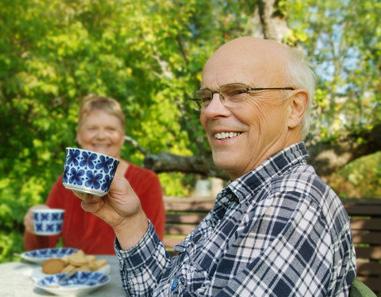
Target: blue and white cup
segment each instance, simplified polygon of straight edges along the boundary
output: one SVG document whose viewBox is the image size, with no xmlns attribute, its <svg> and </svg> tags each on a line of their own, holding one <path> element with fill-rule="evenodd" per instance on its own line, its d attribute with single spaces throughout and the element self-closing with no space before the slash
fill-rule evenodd
<svg viewBox="0 0 381 297">
<path fill-rule="evenodd" d="M 70 148 L 66 148 L 66 155 L 64 167 L 63 182 L 64 187 L 78 192 L 87 193 L 100 197 L 105 196 L 108 192 L 116 171 L 119 161 L 115 158 L 104 154 L 83 149 L 68 147 Z"/>
<path fill-rule="evenodd" d="M 62 227 L 64 219 L 64 209 L 43 208 L 41 209 L 35 209 L 32 211 L 33 221 L 34 233 L 38 235 L 42 235 L 47 236 L 60 234 L 62 231 Z"/>
</svg>

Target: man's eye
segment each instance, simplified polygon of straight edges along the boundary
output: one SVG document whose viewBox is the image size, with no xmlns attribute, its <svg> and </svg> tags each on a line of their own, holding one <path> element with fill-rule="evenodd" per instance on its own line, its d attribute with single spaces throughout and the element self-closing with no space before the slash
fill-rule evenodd
<svg viewBox="0 0 381 297">
<path fill-rule="evenodd" d="M 233 89 L 226 92 L 226 94 L 230 97 L 239 95 L 244 94 L 246 93 L 246 89 L 242 89 L 243 88 L 239 89 Z"/>
<path fill-rule="evenodd" d="M 201 100 L 203 103 L 208 102 L 210 102 L 212 100 L 210 96 L 204 96 L 206 97 L 202 97 Z"/>
</svg>

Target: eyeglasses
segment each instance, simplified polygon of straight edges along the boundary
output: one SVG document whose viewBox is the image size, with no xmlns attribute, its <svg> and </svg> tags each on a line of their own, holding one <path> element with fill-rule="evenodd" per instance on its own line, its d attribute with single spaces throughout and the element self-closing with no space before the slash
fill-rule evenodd
<svg viewBox="0 0 381 297">
<path fill-rule="evenodd" d="M 247 85 L 240 83 L 233 83 L 231 84 L 222 85 L 219 90 L 215 91 L 211 90 L 207 88 L 201 89 L 196 92 L 193 100 L 197 105 L 198 109 L 201 110 L 205 108 L 210 104 L 213 99 L 214 94 L 218 94 L 221 101 L 225 106 L 229 105 L 229 106 L 240 103 L 246 100 L 247 96 L 244 95 L 250 94 L 261 91 L 272 90 L 296 90 L 292 87 L 275 87 L 259 88 L 251 87 Z"/>
</svg>

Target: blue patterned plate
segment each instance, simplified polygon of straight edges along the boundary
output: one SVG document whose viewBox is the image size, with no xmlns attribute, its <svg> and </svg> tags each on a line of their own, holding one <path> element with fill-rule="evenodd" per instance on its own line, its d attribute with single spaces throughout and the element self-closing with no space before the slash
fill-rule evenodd
<svg viewBox="0 0 381 297">
<path fill-rule="evenodd" d="M 62 258 L 62 257 L 70 255 L 78 251 L 78 250 L 79 249 L 67 247 L 69 248 L 52 248 L 38 249 L 25 252 L 20 255 L 22 259 L 26 260 L 27 261 L 39 264 L 48 259 L 53 258 Z"/>
<path fill-rule="evenodd" d="M 36 287 L 56 295 L 81 295 L 88 294 L 89 292 L 107 284 L 110 280 L 109 276 L 103 273 L 97 272 L 77 272 L 69 277 L 64 273 L 56 274 L 45 277 L 41 279 L 36 283 Z"/>
</svg>

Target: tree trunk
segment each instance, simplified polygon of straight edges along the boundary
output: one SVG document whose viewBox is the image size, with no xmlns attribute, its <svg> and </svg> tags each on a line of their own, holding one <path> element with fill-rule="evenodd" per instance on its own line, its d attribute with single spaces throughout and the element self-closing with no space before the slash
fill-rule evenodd
<svg viewBox="0 0 381 297">
<path fill-rule="evenodd" d="M 258 14 L 260 21 L 262 29 L 262 34 L 265 39 L 273 39 L 281 42 L 290 30 L 288 27 L 285 17 L 283 13 L 279 7 L 279 0 L 257 0 Z"/>
</svg>

